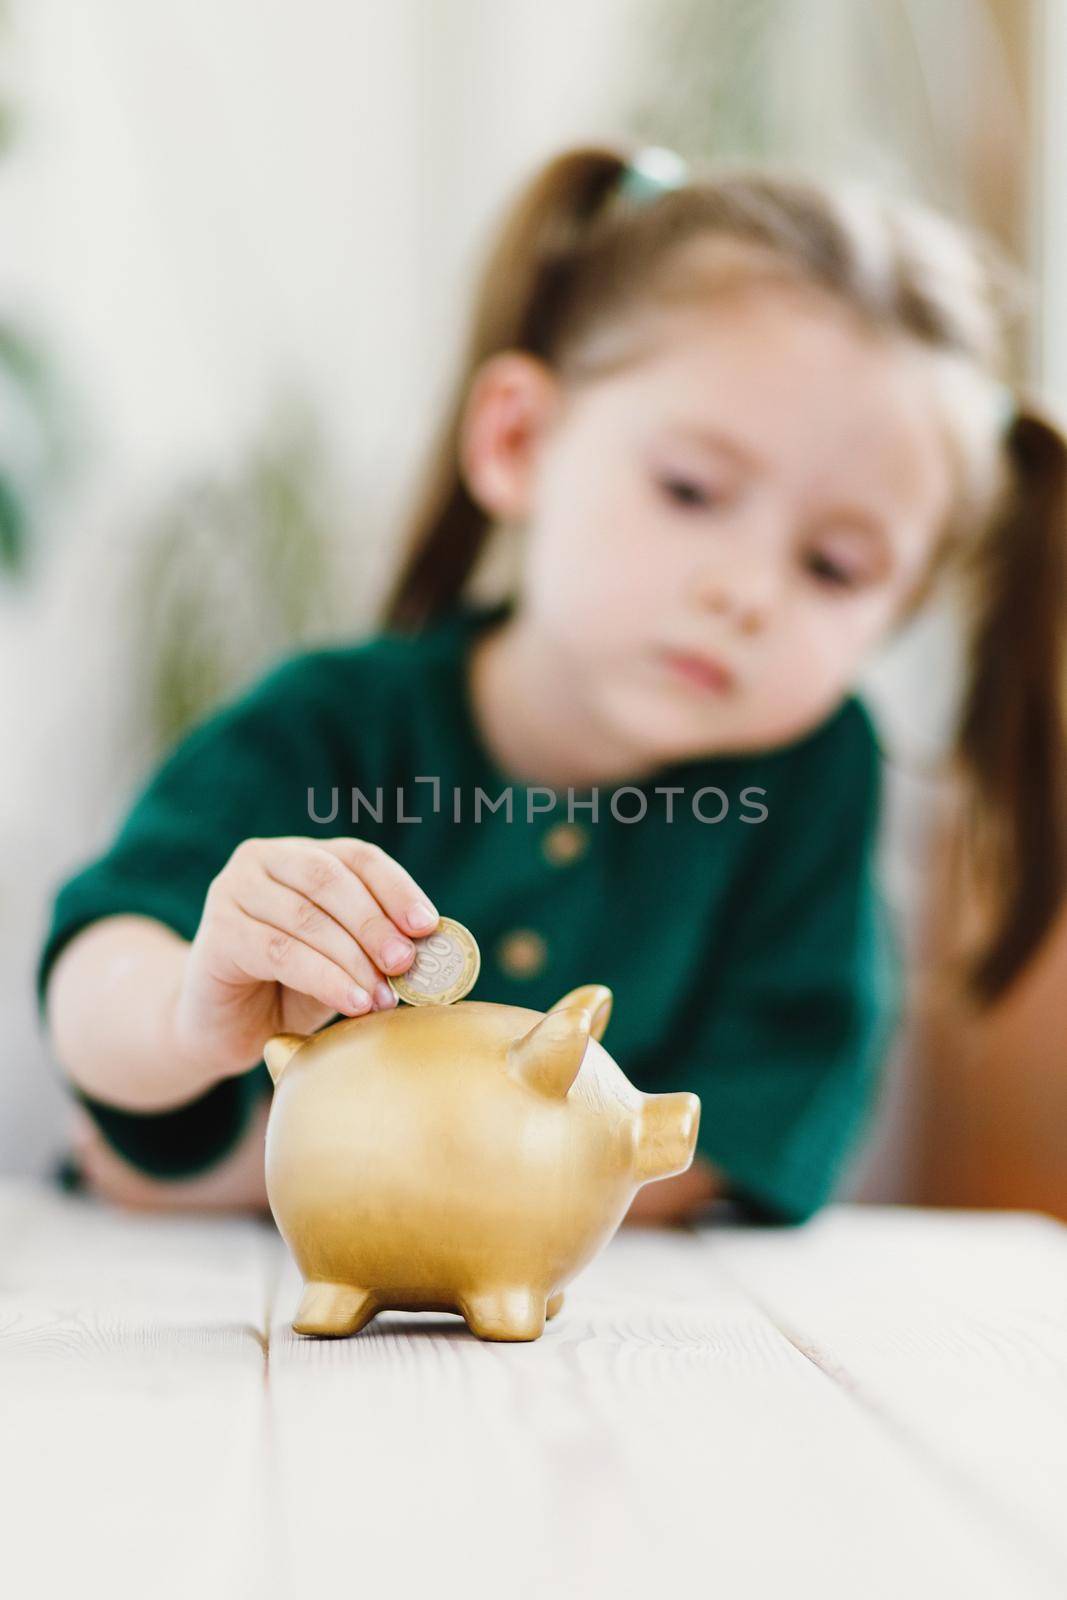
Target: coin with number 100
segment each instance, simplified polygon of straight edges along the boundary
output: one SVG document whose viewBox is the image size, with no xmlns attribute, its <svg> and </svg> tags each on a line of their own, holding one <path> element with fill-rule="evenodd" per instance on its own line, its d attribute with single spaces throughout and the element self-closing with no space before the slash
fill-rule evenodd
<svg viewBox="0 0 1067 1600">
<path fill-rule="evenodd" d="M 442 916 L 433 932 L 424 937 L 413 940 L 416 952 L 413 962 L 404 973 L 389 977 L 387 981 L 399 998 L 413 1005 L 451 1004 L 465 996 L 475 984 L 480 968 L 480 954 L 476 939 L 465 926 L 451 918 Z"/>
</svg>

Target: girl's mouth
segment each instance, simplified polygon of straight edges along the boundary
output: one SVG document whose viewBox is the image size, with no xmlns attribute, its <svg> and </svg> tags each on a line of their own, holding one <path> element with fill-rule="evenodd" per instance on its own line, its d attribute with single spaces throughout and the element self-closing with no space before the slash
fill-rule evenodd
<svg viewBox="0 0 1067 1600">
<path fill-rule="evenodd" d="M 715 658 L 690 652 L 665 649 L 662 653 L 663 659 L 672 673 L 689 683 L 707 692 L 724 694 L 734 687 L 735 677 L 729 668 Z"/>
</svg>

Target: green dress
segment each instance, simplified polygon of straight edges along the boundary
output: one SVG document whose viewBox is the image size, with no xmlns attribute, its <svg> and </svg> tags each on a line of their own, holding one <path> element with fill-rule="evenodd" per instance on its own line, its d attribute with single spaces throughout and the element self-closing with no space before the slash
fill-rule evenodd
<svg viewBox="0 0 1067 1600">
<path fill-rule="evenodd" d="M 882 800 L 880 754 L 872 722 L 860 699 L 849 695 L 821 725 L 798 741 L 767 753 L 675 762 L 644 783 L 558 792 L 511 782 L 483 747 L 468 698 L 467 653 L 474 631 L 505 616 L 509 605 L 464 603 L 417 636 L 383 632 L 350 645 L 312 649 L 290 658 L 188 732 L 142 789 L 110 847 L 60 886 L 36 972 L 41 1019 L 48 973 L 66 940 L 92 920 L 115 913 L 142 913 L 193 939 L 209 884 L 244 837 L 369 837 L 403 864 L 440 910 L 472 928 L 483 964 L 471 998 L 545 1010 L 572 987 L 598 981 L 614 991 L 614 1007 L 604 1044 L 643 1091 L 694 1090 L 702 1100 L 698 1150 L 726 1174 L 735 1200 L 766 1221 L 802 1221 L 829 1197 L 869 1113 L 884 1056 L 900 1011 L 900 951 L 873 873 Z M 162 1112 L 133 1112 L 99 1102 L 68 1084 L 116 1150 L 144 1171 L 161 1176 L 188 1176 L 219 1161 L 240 1137 L 254 1102 L 271 1088 L 263 1062 L 183 1106 Z"/>
</svg>

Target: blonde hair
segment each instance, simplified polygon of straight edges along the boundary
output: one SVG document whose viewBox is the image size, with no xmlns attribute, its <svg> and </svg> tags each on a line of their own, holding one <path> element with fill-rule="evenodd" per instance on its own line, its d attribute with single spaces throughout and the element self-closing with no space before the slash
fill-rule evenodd
<svg viewBox="0 0 1067 1600">
<path fill-rule="evenodd" d="M 1067 445 L 1060 430 L 1031 404 L 1016 402 L 1006 417 L 1002 376 L 1014 281 L 989 243 L 924 208 L 862 190 L 764 171 L 733 171 L 699 176 L 650 200 L 627 201 L 620 188 L 630 151 L 585 147 L 557 155 L 532 177 L 508 210 L 483 272 L 460 378 L 413 517 L 406 555 L 381 620 L 395 630 L 417 630 L 455 605 L 491 531 L 491 519 L 467 491 L 459 466 L 460 429 L 472 379 L 485 360 L 507 349 L 541 357 L 565 378 L 589 375 L 624 360 L 645 310 L 703 299 L 726 288 L 777 281 L 821 290 L 872 330 L 908 338 L 930 355 L 941 386 L 946 436 L 956 467 L 956 501 L 916 604 L 955 558 L 968 600 L 967 679 L 952 755 L 964 782 L 967 857 L 990 902 L 988 935 L 966 967 L 971 994 L 988 1003 L 1005 990 L 1042 943 L 1067 890 L 1067 783 L 1062 696 L 1067 628 Z"/>
</svg>

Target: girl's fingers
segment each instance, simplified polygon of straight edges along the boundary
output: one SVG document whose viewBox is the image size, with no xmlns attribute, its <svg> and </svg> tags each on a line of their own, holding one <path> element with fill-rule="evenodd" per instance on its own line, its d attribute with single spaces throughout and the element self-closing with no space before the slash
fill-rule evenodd
<svg viewBox="0 0 1067 1600">
<path fill-rule="evenodd" d="M 381 995 L 376 992 L 382 976 L 355 938 L 321 906 L 265 873 L 256 873 L 234 893 L 234 904 L 249 918 L 274 930 L 289 934 L 339 967 L 383 1009 L 395 1003 L 395 997 L 385 984 Z"/>
<path fill-rule="evenodd" d="M 299 993 L 311 996 L 334 1012 L 353 1015 L 368 1011 L 372 1004 L 372 997 L 363 986 L 354 982 L 345 969 L 302 942 L 295 934 L 268 924 L 250 920 L 248 944 L 241 952 L 241 962 L 251 978 L 279 983 Z"/>
<path fill-rule="evenodd" d="M 364 878 L 369 875 L 380 881 L 379 859 L 389 864 L 409 882 L 413 881 L 377 847 L 357 840 L 327 841 L 278 841 L 265 866 L 269 875 L 320 906 L 356 939 L 380 973 L 404 972 L 414 959 L 414 947 L 403 928 L 390 918 Z"/>
<path fill-rule="evenodd" d="M 439 913 L 415 881 L 396 860 L 379 847 L 367 841 L 345 837 L 321 841 L 323 845 L 335 853 L 366 885 L 383 910 L 400 932 L 415 937 L 424 937 L 432 931 L 439 921 Z"/>
</svg>

